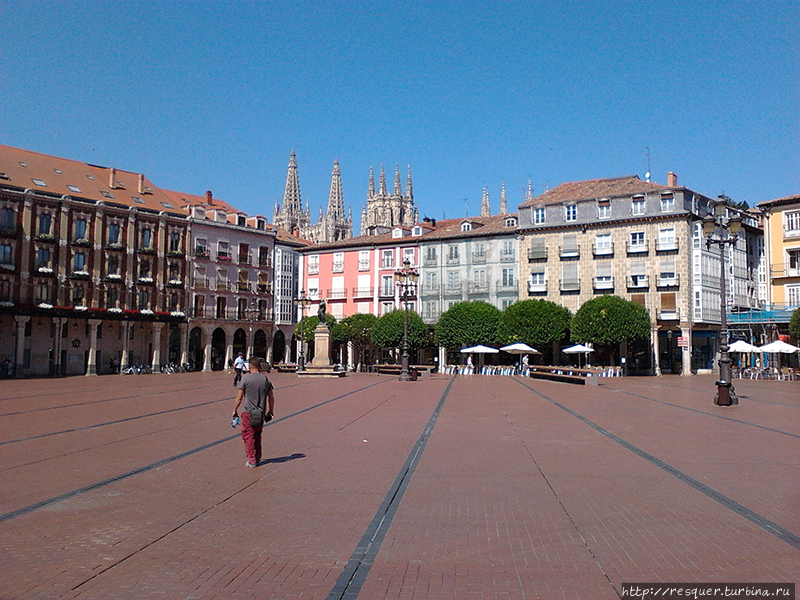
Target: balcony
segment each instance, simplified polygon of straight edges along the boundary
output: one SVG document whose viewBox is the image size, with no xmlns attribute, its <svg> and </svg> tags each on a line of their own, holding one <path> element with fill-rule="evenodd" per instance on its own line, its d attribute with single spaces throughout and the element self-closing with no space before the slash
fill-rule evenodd
<svg viewBox="0 0 800 600">
<path fill-rule="evenodd" d="M 440 292 L 440 286 L 437 284 L 423 284 L 421 287 L 421 294 L 423 297 L 438 296 Z"/>
<path fill-rule="evenodd" d="M 501 280 L 496 282 L 496 293 L 501 293 L 518 292 L 518 287 L 516 282 L 504 282 Z"/>
<path fill-rule="evenodd" d="M 336 273 L 340 273 L 344 271 L 344 263 L 343 261 L 341 262 L 333 262 L 332 268 L 332 272 Z"/>
<path fill-rule="evenodd" d="M 210 250 L 204 247 L 195 247 L 195 258 L 202 260 L 210 260 Z"/>
<path fill-rule="evenodd" d="M 344 289 L 328 289 L 326 295 L 327 300 L 347 300 L 347 291 Z"/>
<path fill-rule="evenodd" d="M 547 247 L 529 248 L 527 255 L 529 261 L 536 261 L 547 260 L 548 256 Z"/>
<path fill-rule="evenodd" d="M 437 256 L 430 256 L 426 255 L 423 259 L 423 266 L 426 267 L 433 267 L 437 266 L 438 262 Z"/>
<path fill-rule="evenodd" d="M 166 283 L 167 286 L 174 287 L 181 287 L 185 284 L 184 283 L 183 279 L 179 278 L 170 278 Z"/>
<path fill-rule="evenodd" d="M 580 292 L 580 280 L 560 280 L 560 288 L 559 288 L 561 292 Z"/>
<path fill-rule="evenodd" d="M 660 274 L 657 276 L 656 287 L 659 288 L 678 287 L 680 284 L 680 278 L 678 274 Z"/>
<path fill-rule="evenodd" d="M 658 319 L 668 321 L 680 321 L 680 310 L 677 308 L 669 308 L 665 309 L 663 308 L 658 311 Z"/>
<path fill-rule="evenodd" d="M 256 292 L 259 294 L 268 294 L 272 292 L 272 288 L 271 284 L 265 283 L 260 283 L 256 285 Z"/>
<path fill-rule="evenodd" d="M 796 277 L 800 277 L 800 263 L 795 264 L 793 263 L 778 263 L 770 266 L 770 277 L 774 279 Z"/>
<path fill-rule="evenodd" d="M 593 277 L 593 290 L 614 290 L 614 284 L 613 277 Z"/>
<path fill-rule="evenodd" d="M 629 241 L 627 244 L 626 249 L 628 254 L 645 254 L 649 252 L 649 245 L 647 241 L 641 242 L 637 242 L 633 243 Z"/>
<path fill-rule="evenodd" d="M 574 246 L 567 246 L 559 247 L 559 255 L 562 259 L 567 258 L 576 258 L 580 256 L 580 245 Z"/>
<path fill-rule="evenodd" d="M 225 252 L 218 252 L 217 255 L 217 261 L 220 262 L 232 262 L 232 257 L 229 253 Z"/>
<path fill-rule="evenodd" d="M 258 262 L 258 266 L 262 268 L 268 268 L 272 267 L 272 258 L 269 256 L 260 256 Z"/>
<path fill-rule="evenodd" d="M 387 286 L 381 288 L 379 292 L 379 297 L 384 298 L 394 298 L 395 291 L 394 286 Z"/>
<path fill-rule="evenodd" d="M 353 299 L 371 299 L 373 295 L 374 291 L 374 287 L 367 287 L 361 288 L 355 287 L 357 288 L 352 288 Z"/>
<path fill-rule="evenodd" d="M 251 261 L 249 256 L 240 255 L 238 258 L 238 264 L 242 266 L 249 266 L 251 265 Z"/>
<path fill-rule="evenodd" d="M 461 296 L 463 291 L 461 285 L 448 285 L 443 288 L 443 292 L 445 296 Z"/>
<path fill-rule="evenodd" d="M 648 277 L 645 275 L 632 275 L 627 277 L 627 287 L 630 289 L 645 289 L 649 287 Z"/>
<path fill-rule="evenodd" d="M 468 288 L 468 293 L 472 295 L 489 294 L 489 286 L 487 282 L 470 282 Z"/>
<path fill-rule="evenodd" d="M 614 256 L 614 243 L 604 244 L 598 244 L 594 243 L 592 247 L 593 255 L 594 257 L 603 256 Z"/>
<path fill-rule="evenodd" d="M 800 238 L 800 228 L 793 225 L 789 226 L 784 226 L 784 230 L 783 239 L 786 240 L 796 239 Z"/>
<path fill-rule="evenodd" d="M 665 239 L 663 240 L 658 240 L 656 243 L 656 251 L 659 252 L 675 251 L 679 250 L 679 243 L 678 239 Z"/>
<path fill-rule="evenodd" d="M 448 255 L 446 258 L 446 264 L 449 265 L 459 265 L 460 263 L 460 257 L 457 255 Z"/>
<path fill-rule="evenodd" d="M 515 262 L 516 260 L 516 253 L 514 252 L 501 252 L 500 257 L 500 261 L 503 262 Z"/>
<path fill-rule="evenodd" d="M 194 288 L 197 290 L 206 290 L 210 289 L 210 285 L 214 282 L 206 277 L 196 277 L 194 281 Z"/>
<path fill-rule="evenodd" d="M 547 293 L 547 281 L 542 282 L 538 282 L 528 281 L 527 286 L 529 294 L 542 294 Z"/>
<path fill-rule="evenodd" d="M 16 225 L 7 225 L 3 226 L 0 226 L 0 237 L 9 238 L 13 238 L 17 237 L 17 229 Z"/>
<path fill-rule="evenodd" d="M 370 261 L 368 260 L 359 260 L 358 265 L 358 270 L 361 271 L 369 271 L 370 267 Z"/>
<path fill-rule="evenodd" d="M 486 254 L 485 252 L 483 253 L 472 253 L 472 263 L 475 264 L 481 264 L 486 262 Z"/>
<path fill-rule="evenodd" d="M 313 264 L 309 263 L 308 266 L 308 275 L 315 275 L 319 274 L 319 265 L 317 264 Z"/>
</svg>

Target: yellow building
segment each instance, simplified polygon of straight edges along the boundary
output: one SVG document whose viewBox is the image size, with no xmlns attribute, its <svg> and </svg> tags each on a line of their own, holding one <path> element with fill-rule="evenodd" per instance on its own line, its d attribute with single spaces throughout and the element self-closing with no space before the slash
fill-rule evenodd
<svg viewBox="0 0 800 600">
<path fill-rule="evenodd" d="M 765 252 L 768 267 L 768 300 L 774 310 L 791 315 L 792 311 L 800 306 L 800 195 L 794 195 L 760 203 L 758 206 L 764 214 Z"/>
</svg>

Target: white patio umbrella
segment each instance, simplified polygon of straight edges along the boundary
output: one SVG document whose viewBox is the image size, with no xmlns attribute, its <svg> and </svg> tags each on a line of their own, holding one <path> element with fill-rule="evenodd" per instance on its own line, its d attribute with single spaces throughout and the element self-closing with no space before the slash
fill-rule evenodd
<svg viewBox="0 0 800 600">
<path fill-rule="evenodd" d="M 461 349 L 461 353 L 477 354 L 478 355 L 499 353 L 498 349 L 479 344 L 479 345 Z M 480 363 L 474 372 L 480 373 Z M 480 359 L 479 363 L 483 361 Z"/>
<path fill-rule="evenodd" d="M 759 352 L 774 353 L 791 354 L 800 351 L 800 348 L 787 343 L 781 340 L 777 340 L 756 349 Z"/>
<path fill-rule="evenodd" d="M 729 346 L 729 352 L 744 353 L 752 353 L 759 352 L 759 348 L 742 340 L 737 340 Z"/>
<path fill-rule="evenodd" d="M 512 354 L 541 354 L 537 350 L 524 343 L 515 343 L 500 348 L 500 350 L 508 352 Z"/>
<path fill-rule="evenodd" d="M 593 348 L 591 348 L 581 344 L 576 344 L 576 345 L 563 349 L 562 348 L 562 352 L 566 354 L 587 354 L 593 352 Z M 579 368 L 580 366 L 580 357 L 579 359 Z"/>
</svg>

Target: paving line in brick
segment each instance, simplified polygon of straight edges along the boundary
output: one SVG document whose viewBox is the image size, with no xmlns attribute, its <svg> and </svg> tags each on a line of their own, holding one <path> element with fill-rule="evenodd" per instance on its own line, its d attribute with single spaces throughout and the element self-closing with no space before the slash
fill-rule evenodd
<svg viewBox="0 0 800 600">
<path fill-rule="evenodd" d="M 515 378 L 519 384 L 589 426 L 616 443 L 644 459 L 665 472 L 675 477 L 733 512 L 738 514 L 796 549 L 800 549 L 800 536 L 750 509 L 687 474 L 675 467 L 614 434 L 586 417 L 551 398 L 520 380 Z"/>
</svg>

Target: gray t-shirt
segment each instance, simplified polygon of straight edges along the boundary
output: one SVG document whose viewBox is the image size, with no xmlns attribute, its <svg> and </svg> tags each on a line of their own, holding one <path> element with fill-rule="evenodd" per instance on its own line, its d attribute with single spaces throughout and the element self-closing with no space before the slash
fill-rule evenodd
<svg viewBox="0 0 800 600">
<path fill-rule="evenodd" d="M 244 390 L 244 405 L 243 410 L 249 412 L 254 409 L 260 408 L 266 412 L 267 410 L 266 398 L 269 391 L 273 389 L 273 385 L 266 375 L 259 373 L 255 373 L 247 372 L 242 378 L 238 385 L 238 389 Z"/>
</svg>

